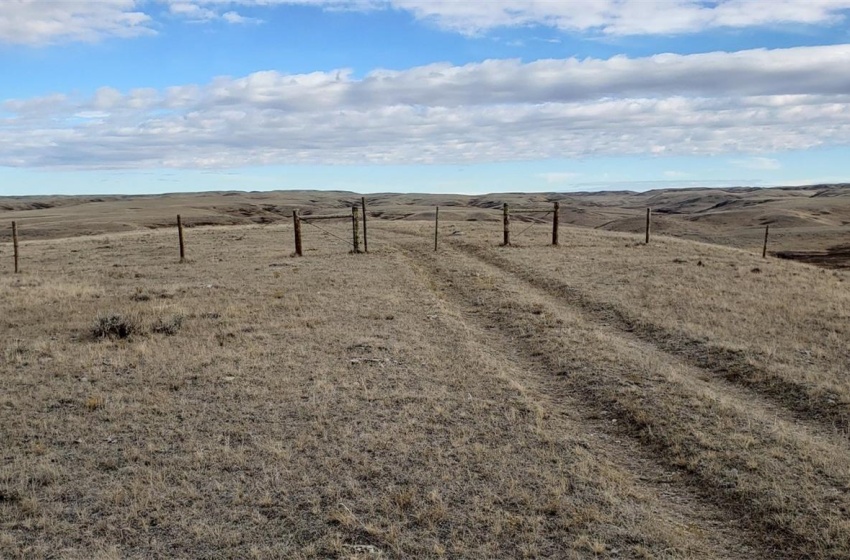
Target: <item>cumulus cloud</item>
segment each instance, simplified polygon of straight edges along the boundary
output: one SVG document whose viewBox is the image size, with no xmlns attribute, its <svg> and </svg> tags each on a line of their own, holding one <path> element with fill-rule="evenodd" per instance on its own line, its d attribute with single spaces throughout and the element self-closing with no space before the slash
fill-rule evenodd
<svg viewBox="0 0 850 560">
<path fill-rule="evenodd" d="M 633 58 L 547 60 L 528 63 L 513 60 L 493 60 L 461 66 L 435 64 L 398 71 L 376 70 L 359 79 L 347 70 L 290 75 L 269 71 L 162 89 L 118 90 L 104 87 L 85 100 L 65 94 L 0 102 L 0 165 L 87 168 L 181 167 L 194 168 L 301 163 L 457 163 L 634 154 L 658 156 L 747 153 L 755 159 L 743 160 L 750 168 L 770 169 L 771 161 L 759 154 L 831 144 L 850 144 L 850 80 L 844 71 L 850 63 L 850 45 Z"/>
<path fill-rule="evenodd" d="M 108 36 L 131 37 L 152 33 L 151 24 L 152 18 L 141 10 L 140 2 L 132 0 L 4 0 L 0 5 L 0 43 L 39 45 L 70 41 L 93 42 Z"/>
<path fill-rule="evenodd" d="M 191 22 L 198 23 L 208 22 L 216 20 L 220 20 L 232 24 L 238 24 L 259 23 L 261 20 L 244 16 L 235 11 L 227 11 L 223 12 L 189 0 L 178 0 L 176 1 L 171 1 L 168 6 L 170 14 L 184 19 Z"/>
<path fill-rule="evenodd" d="M 229 11 L 224 13 L 220 16 L 222 20 L 228 23 L 235 24 L 245 24 L 262 23 L 262 20 L 255 18 L 245 17 L 234 11 Z"/>
<path fill-rule="evenodd" d="M 511 0 L 462 1 L 451 0 L 162 0 L 166 2 L 192 3 L 214 9 L 238 6 L 308 5 L 334 10 L 360 10 L 393 9 L 407 11 L 419 19 L 432 22 L 440 27 L 468 34 L 476 34 L 496 28 L 539 25 L 575 32 L 589 32 L 611 35 L 672 34 L 697 32 L 714 28 L 740 28 L 786 24 L 828 25 L 840 23 L 850 6 L 850 0 L 771 0 L 769 4 L 761 0 L 581 0 L 559 1 Z"/>
<path fill-rule="evenodd" d="M 617 36 L 626 35 L 685 34 L 720 28 L 734 29 L 788 24 L 803 25 L 837 25 L 845 22 L 850 0 L 771 0 L 769 4 L 762 0 L 572 0 L 568 1 L 502 0 L 458 1 L 454 0 L 3 0 L 0 4 L 0 42 L 16 44 L 36 45 L 75 41 L 96 41 L 106 37 L 132 37 L 155 32 L 154 18 L 175 17 L 195 23 L 217 21 L 233 24 L 258 23 L 259 19 L 245 16 L 240 10 L 248 8 L 267 9 L 290 5 L 310 6 L 330 11 L 398 10 L 442 28 L 470 35 L 480 34 L 499 27 L 545 26 L 567 32 Z"/>
<path fill-rule="evenodd" d="M 191 21 L 200 22 L 213 20 L 219 17 L 218 13 L 208 8 L 205 8 L 195 3 L 183 1 L 169 3 L 169 13 L 176 15 Z"/>
</svg>

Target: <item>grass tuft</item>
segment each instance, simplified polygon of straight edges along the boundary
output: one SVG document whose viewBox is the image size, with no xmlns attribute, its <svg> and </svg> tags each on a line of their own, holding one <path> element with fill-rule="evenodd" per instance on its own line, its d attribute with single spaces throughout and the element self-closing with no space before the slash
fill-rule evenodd
<svg viewBox="0 0 850 560">
<path fill-rule="evenodd" d="M 103 407 L 105 403 L 105 399 L 101 396 L 91 396 L 86 399 L 85 404 L 86 409 L 90 411 L 94 411 Z"/>
<path fill-rule="evenodd" d="M 183 323 L 184 317 L 182 314 L 174 314 L 167 318 L 160 317 L 151 327 L 151 331 L 158 334 L 163 334 L 168 336 L 172 336 L 177 334 L 181 328 Z"/>
<path fill-rule="evenodd" d="M 137 322 L 133 317 L 116 313 L 107 313 L 109 314 L 99 316 L 91 329 L 91 333 L 94 338 L 111 338 L 126 339 L 139 331 Z"/>
</svg>

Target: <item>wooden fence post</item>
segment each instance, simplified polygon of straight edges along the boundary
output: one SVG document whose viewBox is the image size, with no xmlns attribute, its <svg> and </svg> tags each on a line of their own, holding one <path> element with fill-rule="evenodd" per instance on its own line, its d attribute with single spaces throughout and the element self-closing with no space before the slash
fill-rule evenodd
<svg viewBox="0 0 850 560">
<path fill-rule="evenodd" d="M 179 242 L 180 262 L 185 262 L 185 250 L 183 229 L 181 215 L 177 214 L 177 222 Z"/>
<path fill-rule="evenodd" d="M 509 208 L 508 203 L 503 203 L 503 246 L 507 246 L 510 245 L 510 227 Z"/>
<path fill-rule="evenodd" d="M 435 221 L 434 244 L 434 251 L 436 252 L 438 249 L 438 239 L 439 217 L 439 208 L 437 205 L 435 212 Z"/>
<path fill-rule="evenodd" d="M 352 206 L 352 216 L 353 238 L 353 253 L 360 253 L 359 244 L 359 232 L 357 210 L 357 206 Z"/>
<path fill-rule="evenodd" d="M 555 200 L 554 204 L 553 219 L 552 245 L 557 246 L 559 243 L 559 230 L 558 232 L 559 224 L 559 202 Z"/>
<path fill-rule="evenodd" d="M 293 218 L 294 233 L 295 239 L 295 252 L 296 256 L 303 256 L 302 248 L 301 225 L 301 220 L 297 209 L 295 209 L 292 214 Z"/>
<path fill-rule="evenodd" d="M 764 240 L 762 258 L 766 258 L 767 254 L 768 239 L 769 231 L 769 225 L 766 225 L 765 229 Z"/>
<path fill-rule="evenodd" d="M 14 273 L 19 273 L 19 251 L 17 229 L 16 222 L 12 220 L 12 235 L 13 239 L 14 261 Z"/>
<path fill-rule="evenodd" d="M 361 197 L 361 202 L 363 225 L 363 240 L 364 252 L 368 254 L 368 247 L 367 224 L 367 216 L 366 201 L 365 197 Z"/>
<path fill-rule="evenodd" d="M 646 211 L 645 239 L 645 243 L 649 245 L 650 239 L 651 217 L 651 208 L 647 208 Z"/>
</svg>

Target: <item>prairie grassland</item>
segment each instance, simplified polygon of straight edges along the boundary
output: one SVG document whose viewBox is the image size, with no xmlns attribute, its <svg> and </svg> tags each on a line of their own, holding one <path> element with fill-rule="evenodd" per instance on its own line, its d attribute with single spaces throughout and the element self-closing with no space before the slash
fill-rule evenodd
<svg viewBox="0 0 850 560">
<path fill-rule="evenodd" d="M 848 275 L 792 263 L 768 260 L 737 250 L 669 239 L 655 239 L 649 247 L 628 236 L 570 229 L 562 233 L 562 246 L 549 248 L 547 226 L 533 227 L 511 248 L 498 247 L 500 228 L 466 223 L 462 235 L 444 237 L 442 254 L 422 262 L 443 280 L 447 297 L 476 314 L 484 328 L 499 329 L 529 360 L 563 378 L 562 388 L 614 417 L 630 436 L 655 450 L 667 465 L 679 467 L 706 496 L 738 512 L 744 523 L 794 557 L 840 558 L 849 555 L 850 466 L 847 425 L 849 397 L 847 386 L 850 304 Z M 419 226 L 422 242 L 407 234 L 410 246 L 422 246 L 430 228 Z M 474 280 L 465 282 L 451 279 L 461 271 Z M 395 236 L 405 232 L 392 225 Z"/>
<path fill-rule="evenodd" d="M 468 253 L 519 275 L 536 287 L 582 308 L 585 312 L 728 379 L 781 402 L 802 415 L 818 419 L 846 435 L 850 435 L 850 293 L 850 273 L 793 264 L 744 251 L 664 237 L 654 237 L 649 247 L 636 237 L 569 228 L 561 236 L 561 247 L 555 252 L 548 250 L 548 226 L 535 226 L 516 241 L 523 250 L 493 250 L 500 233 L 477 226 L 466 237 L 455 238 Z"/>
<path fill-rule="evenodd" d="M 305 231 L 305 258 L 292 259 L 291 229 L 282 225 L 187 229 L 188 263 L 178 264 L 173 230 L 23 243 L 22 274 L 0 273 L 0 557 L 7 558 L 589 558 L 840 558 L 850 556 L 850 456 L 846 430 L 846 347 L 848 276 L 790 263 L 766 262 L 739 251 L 664 239 L 642 248 L 625 235 L 566 230 L 559 248 L 544 247 L 544 229 L 516 238 L 526 248 L 499 248 L 497 226 L 446 223 L 466 235 L 445 237 L 436 256 L 427 225 L 370 222 L 370 255 L 351 255 L 337 239 Z M 812 398 L 800 406 L 781 392 L 787 385 Z M 816 414 L 814 403 L 835 399 L 830 414 Z M 129 331 L 112 337 L 105 331 L 118 322 Z M 345 224 L 328 227 L 347 239 Z"/>
</svg>

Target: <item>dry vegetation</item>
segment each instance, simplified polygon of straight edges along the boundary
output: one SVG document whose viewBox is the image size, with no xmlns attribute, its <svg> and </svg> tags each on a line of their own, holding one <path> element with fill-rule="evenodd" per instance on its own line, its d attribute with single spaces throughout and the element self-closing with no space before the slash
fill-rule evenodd
<svg viewBox="0 0 850 560">
<path fill-rule="evenodd" d="M 547 226 L 535 226 L 515 238 L 516 247 L 501 248 L 498 222 L 444 222 L 440 253 L 434 254 L 431 223 L 372 221 L 369 255 L 350 255 L 336 239 L 305 230 L 305 258 L 291 259 L 292 233 L 288 224 L 187 229 L 188 263 L 177 264 L 176 233 L 162 230 L 23 242 L 23 274 L 10 274 L 7 243 L 0 250 L 0 558 L 845 558 L 850 557 L 850 352 L 850 273 L 760 257 L 752 252 L 657 236 L 648 247 L 631 234 L 564 228 L 560 247 L 547 247 Z M 346 224 L 328 226 L 347 236 Z"/>
<path fill-rule="evenodd" d="M 801 260 L 850 268 L 850 184 L 771 188 L 683 189 L 660 189 L 639 193 L 627 191 L 576 193 L 505 193 L 474 196 L 443 194 L 373 194 L 366 197 L 372 217 L 384 220 L 433 220 L 434 206 L 440 206 L 444 220 L 488 222 L 500 220 L 499 210 L 505 201 L 513 207 L 549 207 L 555 199 L 561 202 L 561 222 L 575 226 L 630 233 L 643 232 L 645 208 L 653 208 L 655 231 L 664 235 L 748 249 L 760 249 L 765 225 L 772 228 L 770 250 Z M 300 209 L 303 215 L 347 209 L 361 198 L 356 193 L 335 191 L 303 191 L 239 192 L 235 191 L 141 196 L 82 196 L 0 197 L 0 221 L 18 220 L 26 239 L 62 238 L 71 236 L 140 231 L 151 228 L 173 227 L 178 212 L 189 226 L 290 223 L 293 209 Z"/>
</svg>

